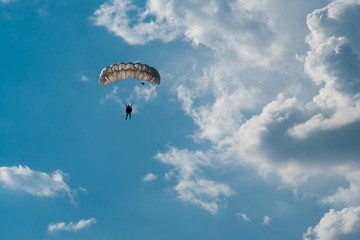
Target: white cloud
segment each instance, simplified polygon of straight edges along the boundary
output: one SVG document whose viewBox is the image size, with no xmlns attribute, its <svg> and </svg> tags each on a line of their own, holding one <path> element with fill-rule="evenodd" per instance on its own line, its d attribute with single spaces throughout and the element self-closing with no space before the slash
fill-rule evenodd
<svg viewBox="0 0 360 240">
<path fill-rule="evenodd" d="M 192 203 L 192 204 L 197 205 L 207 210 L 213 214 L 217 213 L 218 209 L 218 204 L 220 196 L 228 197 L 233 195 L 235 193 L 227 185 L 218 183 L 204 179 L 185 179 L 183 178 L 178 181 L 178 183 L 175 187 L 175 189 L 178 193 L 181 200 Z"/>
<path fill-rule="evenodd" d="M 251 87 L 247 90 L 241 81 L 236 82 L 238 78 L 232 74 L 237 73 L 235 65 L 220 62 L 204 70 L 204 75 L 194 79 L 193 86 L 185 86 L 185 84 L 180 85 L 176 88 L 178 99 L 183 103 L 183 107 L 186 113 L 193 118 L 194 122 L 198 125 L 200 129 L 195 135 L 195 139 L 208 139 L 213 142 L 217 142 L 221 139 L 232 134 L 237 127 L 238 129 L 245 119 L 241 110 L 248 110 L 254 108 L 258 102 L 257 98 L 260 94 L 258 87 Z M 215 99 L 210 101 L 206 104 L 197 106 L 196 102 L 209 98 L 209 95 L 214 95 Z M 231 80 L 225 81 L 222 79 L 232 79 L 235 81 L 230 83 Z"/>
<path fill-rule="evenodd" d="M 282 40 L 278 42 L 272 40 L 277 39 L 276 35 L 268 24 L 267 17 L 262 10 L 266 8 L 267 1 L 261 0 L 254 1 L 250 4 L 241 0 L 225 2 L 218 0 L 214 0 L 210 3 L 198 1 L 194 2 L 189 0 L 180 2 L 172 0 L 148 0 L 145 7 L 138 7 L 128 0 L 111 0 L 101 5 L 99 9 L 95 11 L 93 18 L 95 26 L 105 26 L 108 30 L 116 35 L 122 37 L 128 44 L 144 44 L 150 41 L 158 39 L 165 42 L 168 42 L 180 37 L 188 40 L 195 45 L 202 44 L 216 51 L 222 51 L 235 50 L 236 54 L 254 63 L 261 65 L 267 65 L 271 64 L 271 60 L 276 59 L 282 52 Z"/>
<path fill-rule="evenodd" d="M 80 79 L 80 81 L 89 81 L 89 78 L 85 75 L 83 74 Z"/>
<path fill-rule="evenodd" d="M 199 151 L 194 153 L 190 152 L 187 150 L 179 150 L 172 147 L 166 154 L 158 153 L 156 157 L 164 163 L 172 165 L 174 168 L 167 175 L 168 179 L 175 175 L 178 182 L 174 189 L 178 194 L 178 198 L 184 201 L 197 205 L 214 214 L 218 211 L 218 205 L 220 201 L 220 197 L 228 197 L 235 194 L 231 188 L 225 184 L 219 183 L 209 180 L 204 179 L 199 172 L 199 166 L 212 166 L 207 155 Z"/>
<path fill-rule="evenodd" d="M 147 87 L 141 87 L 135 86 L 131 93 L 129 98 L 127 102 L 131 102 L 131 101 L 134 102 L 134 100 L 139 100 L 144 99 L 142 100 L 148 101 L 152 100 L 157 97 L 155 96 L 157 95 L 156 88 L 155 86 Z M 102 104 L 108 101 L 111 101 L 117 103 L 121 105 L 124 105 L 126 101 L 125 102 L 126 97 L 122 99 L 120 96 L 119 89 L 116 85 L 114 88 L 113 86 L 110 92 L 106 93 L 106 95 L 100 99 L 100 103 Z M 133 108 L 133 112 L 136 112 L 136 108 L 134 106 Z M 129 101 L 130 98 L 132 100 L 130 101 Z"/>
<path fill-rule="evenodd" d="M 52 197 L 56 196 L 60 193 L 64 193 L 68 195 L 72 199 L 71 190 L 69 187 L 64 181 L 64 174 L 59 170 L 57 170 L 50 175 L 46 173 L 32 170 L 28 167 L 19 165 L 17 168 L 16 166 L 10 167 L 0 167 L 0 183 L 3 187 L 8 189 L 15 190 L 23 191 L 27 193 L 35 196 L 44 197 Z"/>
<path fill-rule="evenodd" d="M 352 168 L 352 166 L 340 166 L 336 169 L 336 173 L 341 176 L 341 175 L 345 176 L 344 179 L 349 183 L 347 188 L 340 186 L 334 194 L 324 197 L 320 199 L 320 203 L 324 204 L 328 204 L 332 206 L 342 207 L 359 206 L 360 204 L 360 170 L 356 168 Z"/>
<path fill-rule="evenodd" d="M 342 0 L 335 0 L 327 6 L 321 9 L 318 9 L 307 16 L 307 23 L 311 32 L 307 37 L 307 42 L 311 48 L 305 59 L 305 71 L 312 79 L 316 84 L 324 86 L 320 90 L 318 94 L 309 105 L 316 108 L 315 114 L 308 120 L 295 126 L 289 130 L 290 135 L 300 138 L 304 138 L 313 132 L 322 130 L 335 129 L 356 121 L 360 120 L 360 86 L 359 82 L 360 52 L 358 45 L 360 29 L 351 27 L 350 22 L 357 22 L 360 11 L 360 5 L 359 1 L 353 0 L 346 1 Z"/>
<path fill-rule="evenodd" d="M 333 205 L 353 205 L 357 203 L 360 178 L 355 175 L 360 168 L 354 163 L 360 156 L 357 144 L 360 140 L 354 133 L 359 129 L 360 110 L 359 61 L 359 29 L 352 23 L 359 22 L 359 2 L 354 0 L 336 0 L 324 7 L 314 10 L 320 3 L 302 2 L 294 14 L 286 8 L 274 7 L 288 2 L 235 0 L 226 2 L 218 0 L 207 2 L 197 1 L 147 0 L 145 6 L 139 7 L 126 0 L 113 0 L 105 3 L 94 13 L 93 22 L 99 26 L 105 26 L 109 31 L 122 38 L 129 44 L 143 44 L 154 40 L 169 41 L 181 39 L 192 44 L 196 51 L 201 51 L 196 46 L 205 46 L 204 50 L 210 58 L 202 58 L 195 55 L 180 57 L 196 63 L 186 71 L 170 72 L 177 80 L 174 89 L 185 113 L 192 118 L 198 128 L 192 136 L 196 143 L 206 143 L 207 149 L 203 145 L 197 150 L 179 149 L 171 146 L 167 152 L 156 155 L 160 161 L 173 167 L 166 175 L 168 179 L 175 177 L 178 182 L 174 188 L 179 198 L 215 213 L 218 209 L 221 197 L 226 198 L 235 194 L 229 185 L 220 183 L 205 176 L 213 169 L 223 169 L 235 164 L 248 168 L 255 168 L 261 176 L 283 186 L 290 186 L 295 192 L 302 188 L 305 192 L 314 187 L 329 190 L 319 197 L 322 203 Z M 339 181 L 342 187 L 334 190 L 332 185 L 320 185 L 328 179 Z M 311 11 L 306 21 L 308 29 L 304 21 L 307 11 Z M 294 27 L 291 23 L 302 22 Z"/>
<path fill-rule="evenodd" d="M 49 224 L 48 227 L 48 232 L 51 233 L 58 231 L 71 231 L 76 232 L 89 226 L 96 223 L 96 219 L 95 218 L 91 218 L 89 219 L 83 219 L 76 223 L 71 222 L 69 223 L 62 222 L 53 224 L 54 223 Z"/>
<path fill-rule="evenodd" d="M 263 219 L 263 224 L 265 225 L 269 225 L 270 223 L 270 217 L 268 216 L 264 216 Z"/>
<path fill-rule="evenodd" d="M 220 163 L 238 162 L 244 166 L 252 166 L 256 168 L 261 176 L 267 177 L 273 174 L 277 175 L 282 183 L 295 189 L 318 177 L 346 180 L 350 183 L 350 188 L 339 188 L 338 193 L 333 195 L 328 192 L 330 198 L 324 198 L 322 202 L 332 204 L 353 204 L 357 202 L 358 178 L 354 177 L 350 179 L 345 171 L 338 171 L 339 167 L 334 161 L 341 159 L 343 168 L 349 167 L 359 154 L 354 144 L 350 144 L 348 150 L 354 155 L 342 154 L 333 147 L 332 137 L 314 138 L 309 133 L 336 129 L 350 124 L 358 119 L 360 115 L 359 104 L 359 91 L 356 84 L 356 67 L 349 72 L 350 85 L 355 84 L 353 89 L 348 89 L 346 84 L 347 76 L 343 74 L 345 64 L 353 59 L 357 61 L 352 55 L 346 55 L 349 47 L 353 48 L 353 53 L 357 52 L 356 34 L 351 35 L 351 31 L 345 32 L 354 38 L 340 36 L 336 38 L 332 37 L 323 38 L 323 43 L 317 38 L 317 43 L 312 44 L 311 36 L 326 31 L 333 32 L 340 29 L 345 29 L 351 20 L 347 19 L 343 21 L 338 10 L 339 29 L 328 29 L 328 25 L 324 26 L 318 25 L 309 36 L 307 41 L 311 48 L 304 60 L 306 72 L 316 84 L 321 84 L 310 89 L 297 85 L 302 81 L 301 74 L 292 77 L 299 82 L 294 85 L 290 84 L 288 88 L 264 88 L 255 81 L 247 82 L 241 78 L 248 71 L 235 66 L 220 55 L 216 55 L 217 63 L 203 69 L 202 74 L 195 74 L 192 81 L 180 84 L 177 88 L 178 99 L 183 103 L 183 109 L 194 121 L 200 128 L 194 135 L 195 141 L 209 140 L 213 143 L 209 157 L 209 161 L 216 161 Z M 299 98 L 306 99 L 301 90 L 315 93 L 310 102 L 304 104 Z M 344 1 L 341 7 L 357 12 L 358 8 L 349 1 Z M 348 141 L 345 136 L 334 141 L 343 144 Z M 263 85 L 266 78 L 254 72 L 253 78 L 261 77 Z M 256 113 L 248 117 L 244 113 L 252 111 Z M 268 96 L 275 95 L 275 99 L 265 98 L 261 94 Z M 309 145 L 319 149 L 314 151 L 308 150 Z M 324 162 L 328 170 L 324 173 Z M 323 10 L 316 10 L 311 16 Z M 207 98 L 205 105 L 201 98 Z M 196 156 L 187 156 L 191 159 L 196 159 Z M 314 152 L 304 155 L 304 151 Z M 329 9 L 335 11 L 330 3 Z M 311 162 L 320 160 L 319 164 Z M 276 81 L 272 78 L 272 82 L 276 85 Z M 190 154 L 198 155 L 197 151 Z M 236 65 L 241 61 L 235 61 Z M 355 165 L 354 171 L 358 169 Z"/>
<path fill-rule="evenodd" d="M 113 101 L 119 104 L 123 104 L 123 102 L 121 98 L 119 96 L 118 91 L 118 87 L 113 87 L 111 92 L 106 93 L 105 97 L 104 97 L 100 99 L 100 103 L 102 104 L 108 101 Z"/>
<path fill-rule="evenodd" d="M 178 33 L 174 28 L 177 24 L 176 19 L 171 16 L 173 5 L 171 2 L 165 4 L 160 1 L 151 1 L 148 3 L 147 10 L 143 12 L 137 6 L 132 4 L 130 0 L 112 0 L 101 5 L 99 9 L 95 11 L 93 18 L 95 25 L 107 27 L 110 32 L 112 32 L 121 37 L 130 44 L 142 44 L 154 39 L 159 38 L 165 41 L 170 41 L 174 39 Z M 154 11 L 159 14 L 158 19 L 154 20 L 145 21 L 146 15 L 151 15 Z M 133 19 L 128 18 L 130 14 L 135 14 Z"/>
<path fill-rule="evenodd" d="M 234 214 L 242 220 L 248 222 L 250 221 L 250 218 L 244 213 L 236 213 Z"/>
<path fill-rule="evenodd" d="M 304 233 L 303 238 L 305 240 L 310 240 L 314 239 L 319 240 L 355 240 L 360 239 L 360 207 L 354 207 L 350 208 L 345 208 L 339 211 L 332 209 L 322 217 L 319 223 L 314 227 L 309 227 L 306 233 Z"/>
<path fill-rule="evenodd" d="M 157 175 L 154 175 L 153 173 L 149 173 L 147 174 L 143 177 L 143 181 L 146 182 L 152 181 L 157 179 Z"/>
<path fill-rule="evenodd" d="M 144 86 L 141 87 L 135 86 L 133 93 L 133 94 L 135 98 L 140 100 L 143 99 L 146 101 L 152 100 L 152 99 L 156 98 L 157 95 L 156 88 L 155 86 L 146 87 Z"/>
</svg>

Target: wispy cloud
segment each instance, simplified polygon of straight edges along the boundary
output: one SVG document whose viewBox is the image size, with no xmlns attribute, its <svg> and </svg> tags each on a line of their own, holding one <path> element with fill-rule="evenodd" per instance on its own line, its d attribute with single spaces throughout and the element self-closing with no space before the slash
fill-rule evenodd
<svg viewBox="0 0 360 240">
<path fill-rule="evenodd" d="M 119 96 L 118 91 L 118 87 L 113 87 L 111 92 L 106 93 L 105 97 L 104 97 L 100 99 L 100 103 L 102 104 L 108 101 L 113 101 L 119 104 L 123 104 L 122 100 Z"/>
<path fill-rule="evenodd" d="M 96 223 L 96 219 L 95 218 L 91 218 L 89 219 L 83 219 L 76 223 L 71 222 L 67 223 L 63 222 L 52 224 L 54 223 L 49 224 L 48 227 L 48 232 L 51 233 L 58 231 L 71 231 L 76 232 L 89 226 Z"/>
<path fill-rule="evenodd" d="M 153 173 L 149 173 L 147 174 L 143 177 L 143 181 L 146 182 L 153 181 L 157 179 L 157 175 L 154 175 Z"/>
<path fill-rule="evenodd" d="M 80 81 L 89 81 L 89 78 L 85 75 L 83 74 L 80 79 Z"/>
<path fill-rule="evenodd" d="M 150 9 L 142 13 L 140 11 L 137 6 L 133 4 L 130 0 L 114 0 L 102 4 L 99 9 L 95 11 L 93 18 L 95 25 L 107 27 L 109 31 L 124 38 L 127 43 L 134 44 L 143 44 L 150 40 L 153 40 L 159 38 L 165 41 L 173 40 L 179 32 L 177 26 L 174 26 L 175 22 L 168 23 L 168 19 L 165 19 L 171 12 L 173 6 L 169 6 L 164 9 L 162 6 L 163 11 L 162 18 L 155 22 L 142 22 L 150 12 L 156 5 L 159 7 L 163 4 L 154 4 L 154 6 L 149 6 Z M 138 13 L 135 19 L 139 19 L 140 20 L 129 19 L 128 13 L 131 11 Z M 129 25 L 133 25 L 133 28 Z"/>
<path fill-rule="evenodd" d="M 168 180 L 175 175 L 178 182 L 174 188 L 178 194 L 178 198 L 184 201 L 197 205 L 214 214 L 218 211 L 218 204 L 220 201 L 220 197 L 229 197 L 235 194 L 233 190 L 228 185 L 205 179 L 199 172 L 201 166 L 206 166 L 211 167 L 210 156 L 199 151 L 194 153 L 187 150 L 179 150 L 172 147 L 166 154 L 160 153 L 157 154 L 156 158 L 165 163 L 173 166 L 174 168 L 166 175 Z"/>
<path fill-rule="evenodd" d="M 250 218 L 244 213 L 235 213 L 236 216 L 240 219 L 247 222 L 250 222 Z"/>
<path fill-rule="evenodd" d="M 179 180 L 177 184 L 174 189 L 179 193 L 179 199 L 199 206 L 215 215 L 218 210 L 218 204 L 220 201 L 219 197 L 221 196 L 228 197 L 234 195 L 234 193 L 228 185 L 220 183 L 210 180 L 193 178 L 193 179 L 183 178 Z"/>
<path fill-rule="evenodd" d="M 235 50 L 237 54 L 262 65 L 270 63 L 270 59 L 278 56 L 281 51 L 281 45 L 273 41 L 276 37 L 268 23 L 265 16 L 261 10 L 266 6 L 266 1 L 260 0 L 256 0 L 254 4 L 249 4 L 243 1 L 236 1 L 223 5 L 222 1 L 216 0 L 210 4 L 202 2 L 195 2 L 188 0 L 179 2 L 167 0 L 163 1 L 147 0 L 145 8 L 141 8 L 135 5 L 129 0 L 114 0 L 103 3 L 99 9 L 95 11 L 93 18 L 94 24 L 98 26 L 103 26 L 116 35 L 122 37 L 128 44 L 144 44 L 153 40 L 159 39 L 165 42 L 171 41 L 179 37 L 189 40 L 195 45 L 203 44 L 214 50 L 226 50 L 230 49 Z M 146 17 L 151 17 L 155 20 L 146 21 Z M 255 23 L 258 26 L 255 31 L 253 27 Z M 228 16 L 226 18 L 222 17 L 224 15 Z M 238 31 L 234 31 L 235 26 Z M 261 53 L 265 51 L 266 55 Z"/>
<path fill-rule="evenodd" d="M 0 0 L 0 2 L 5 4 L 8 3 L 16 1 L 14 0 Z"/>
<path fill-rule="evenodd" d="M 143 99 L 147 101 L 151 100 L 155 98 L 157 94 L 156 92 L 156 88 L 154 86 L 148 87 L 150 88 L 145 87 L 141 87 L 135 86 L 128 98 L 132 100 L 132 101 L 136 100 Z M 125 99 L 120 98 L 119 88 L 116 86 L 111 88 L 113 89 L 102 98 L 100 100 L 101 104 L 102 104 L 108 101 L 112 101 L 119 104 L 123 104 L 125 103 Z M 136 111 L 136 109 L 133 110 Z"/>
<path fill-rule="evenodd" d="M 133 93 L 134 97 L 135 98 L 141 100 L 139 99 L 143 99 L 146 101 L 152 100 L 152 99 L 156 98 L 157 95 L 156 86 L 152 86 L 148 87 L 143 86 L 141 87 L 135 86 Z"/>
</svg>

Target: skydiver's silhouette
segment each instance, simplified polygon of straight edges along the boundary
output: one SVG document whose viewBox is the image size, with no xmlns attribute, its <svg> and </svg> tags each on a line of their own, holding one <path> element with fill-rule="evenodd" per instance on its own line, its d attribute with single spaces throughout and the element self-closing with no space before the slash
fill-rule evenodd
<svg viewBox="0 0 360 240">
<path fill-rule="evenodd" d="M 130 105 L 126 105 L 126 119 L 125 117 L 126 121 L 129 115 L 130 120 L 131 118 L 132 106 Z"/>
</svg>

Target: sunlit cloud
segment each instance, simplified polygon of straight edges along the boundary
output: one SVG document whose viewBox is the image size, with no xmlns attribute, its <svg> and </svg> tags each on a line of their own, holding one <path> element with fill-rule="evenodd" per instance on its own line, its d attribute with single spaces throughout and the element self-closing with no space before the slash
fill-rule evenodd
<svg viewBox="0 0 360 240">
<path fill-rule="evenodd" d="M 54 223 L 49 224 L 48 227 L 48 232 L 51 233 L 59 231 L 69 231 L 76 232 L 85 228 L 91 225 L 96 223 L 96 219 L 95 218 L 92 218 L 88 219 L 83 219 L 76 223 L 71 222 L 67 223 L 63 222 L 52 224 Z"/>
<path fill-rule="evenodd" d="M 348 25 L 353 12 L 360 13 L 360 6 L 358 1 L 344 1 L 336 0 L 325 7 L 317 10 L 308 15 L 307 20 L 307 24 L 311 32 L 306 39 L 310 47 L 310 50 L 305 58 L 305 71 L 317 85 L 323 85 L 319 92 L 308 105 L 315 113 L 305 122 L 297 124 L 288 131 L 293 136 L 300 138 L 304 138 L 313 132 L 339 128 L 352 122 L 360 120 L 360 86 L 359 82 L 360 50 L 357 44 L 359 40 L 358 34 L 359 30 L 355 29 Z"/>
<path fill-rule="evenodd" d="M 16 166 L 10 167 L 0 167 L 0 183 L 2 187 L 11 190 L 18 191 L 22 191 L 35 196 L 42 197 L 54 197 L 60 194 L 65 193 L 71 197 L 72 190 L 70 188 L 64 181 L 64 173 L 59 170 L 57 170 L 50 175 L 46 173 L 32 170 L 28 167 L 19 165 L 17 168 Z"/>
<path fill-rule="evenodd" d="M 141 13 L 137 6 L 133 4 L 130 0 L 114 0 L 112 1 L 108 1 L 101 5 L 99 9 L 95 11 L 93 18 L 95 25 L 107 27 L 109 31 L 124 38 L 125 41 L 130 44 L 144 44 L 148 41 L 160 38 L 165 41 L 170 41 L 174 39 L 179 32 L 178 32 L 175 21 L 168 23 L 168 19 L 165 18 L 172 13 L 173 4 L 167 4 L 167 7 L 164 8 L 160 2 L 152 1 L 155 4 L 149 3 L 149 11 L 162 9 L 162 18 L 154 22 L 142 22 L 150 12 L 149 13 L 145 12 Z M 139 19 L 140 20 L 129 19 L 128 13 L 137 11 L 137 15 L 135 19 Z M 133 27 L 129 26 L 133 24 Z"/>
<path fill-rule="evenodd" d="M 94 24 L 98 26 L 103 26 L 116 35 L 122 37 L 128 44 L 144 44 L 150 41 L 159 39 L 165 42 L 169 42 L 178 38 L 183 38 L 190 41 L 194 45 L 204 45 L 216 51 L 225 51 L 229 50 L 234 51 L 240 56 L 254 63 L 264 66 L 271 64 L 270 60 L 278 58 L 283 50 L 281 44 L 283 40 L 273 41 L 279 37 L 272 30 L 262 9 L 266 8 L 266 1 L 260 0 L 253 1 L 253 4 L 244 3 L 244 1 L 232 1 L 226 4 L 219 0 L 212 1 L 210 5 L 204 2 L 183 1 L 179 2 L 170 0 L 148 0 L 144 9 L 133 4 L 128 0 L 112 0 L 101 5 L 99 9 L 95 11 L 93 18 Z M 154 20 L 145 20 L 149 17 Z M 224 15 L 228 16 L 226 18 L 222 17 Z M 235 27 L 238 31 L 233 31 Z"/>
<path fill-rule="evenodd" d="M 351 208 L 345 208 L 341 210 L 337 211 L 332 209 L 324 215 L 316 226 L 308 228 L 307 232 L 303 234 L 303 240 L 334 240 L 343 239 L 354 240 L 360 238 L 360 207 L 353 207 Z"/>
<path fill-rule="evenodd" d="M 309 26 L 300 40 L 296 28 L 282 29 L 282 19 L 275 16 L 284 14 L 281 9 L 274 9 L 269 1 L 250 1 L 237 0 L 226 2 L 213 0 L 211 4 L 199 1 L 147 0 L 145 6 L 140 7 L 127 0 L 112 0 L 103 4 L 93 14 L 94 25 L 103 26 L 129 44 L 143 44 L 155 40 L 166 42 L 181 39 L 195 47 L 202 46 L 212 54 L 211 60 L 190 56 L 188 60 L 196 63 L 185 72 L 171 74 L 177 78 L 173 89 L 186 115 L 192 119 L 197 128 L 192 136 L 195 143 L 210 143 L 198 150 L 180 149 L 173 147 L 155 157 L 174 168 L 165 174 L 167 179 L 176 178 L 177 182 L 174 187 L 179 199 L 199 206 L 213 213 L 217 213 L 220 199 L 236 195 L 230 184 L 218 182 L 206 176 L 206 169 L 225 169 L 232 164 L 256 170 L 265 180 L 271 178 L 272 183 L 291 188 L 295 192 L 303 191 L 305 195 L 315 179 L 323 179 L 324 185 L 317 187 L 325 191 L 321 195 L 315 194 L 321 204 L 352 206 L 359 204 L 359 166 L 353 163 L 360 157 L 360 152 L 356 144 L 360 139 L 352 134 L 351 141 L 348 134 L 358 131 L 360 116 L 359 53 L 359 28 L 354 28 L 352 22 L 357 22 L 360 10 L 358 0 L 336 0 L 321 8 L 309 13 L 305 23 Z M 334 192 L 333 185 L 326 185 L 328 178 L 343 184 Z"/>
</svg>

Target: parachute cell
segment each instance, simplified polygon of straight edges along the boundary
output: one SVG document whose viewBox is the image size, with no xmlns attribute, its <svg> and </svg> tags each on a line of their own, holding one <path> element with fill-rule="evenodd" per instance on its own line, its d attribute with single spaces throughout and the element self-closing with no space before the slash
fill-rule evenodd
<svg viewBox="0 0 360 240">
<path fill-rule="evenodd" d="M 99 79 L 100 84 L 106 85 L 114 81 L 121 80 L 129 78 L 134 78 L 150 82 L 152 84 L 160 84 L 160 75 L 158 71 L 154 68 L 145 64 L 135 63 L 130 62 L 125 64 L 126 63 L 113 64 L 110 66 L 104 68 L 101 72 Z"/>
</svg>

